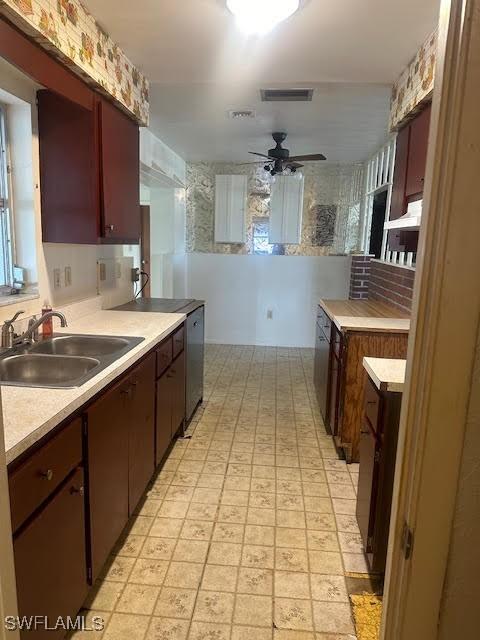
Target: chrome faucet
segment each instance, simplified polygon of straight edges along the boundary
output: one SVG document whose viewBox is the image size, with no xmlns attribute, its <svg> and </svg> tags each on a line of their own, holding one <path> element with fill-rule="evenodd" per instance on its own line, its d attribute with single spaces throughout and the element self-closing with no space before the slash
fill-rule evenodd
<svg viewBox="0 0 480 640">
<path fill-rule="evenodd" d="M 55 311 L 50 311 L 45 313 L 32 323 L 30 323 L 26 331 L 18 337 L 14 337 L 13 341 L 13 345 L 22 344 L 32 342 L 36 333 L 38 328 L 47 320 L 51 318 L 56 317 L 60 319 L 60 323 L 63 328 L 67 327 L 68 325 L 66 318 L 63 313 Z"/>
<path fill-rule="evenodd" d="M 17 319 L 25 311 L 18 311 L 11 319 L 4 322 L 2 326 L 1 333 L 1 348 L 5 349 L 12 348 L 14 345 L 16 337 L 13 324 Z"/>
</svg>

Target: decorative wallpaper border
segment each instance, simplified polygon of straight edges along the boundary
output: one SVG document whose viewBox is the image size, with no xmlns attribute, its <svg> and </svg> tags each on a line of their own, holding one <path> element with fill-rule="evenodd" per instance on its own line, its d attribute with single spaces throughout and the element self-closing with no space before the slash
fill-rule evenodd
<svg viewBox="0 0 480 640">
<path fill-rule="evenodd" d="M 421 47 L 414 58 L 393 85 L 389 125 L 391 131 L 397 130 L 417 113 L 421 107 L 431 96 L 434 86 L 437 49 L 437 31 L 434 31 L 427 39 Z"/>
<path fill-rule="evenodd" d="M 79 0 L 0 0 L 0 12 L 7 16 L 12 22 L 32 39 L 59 59 L 86 82 L 106 95 L 114 98 L 124 110 L 133 115 L 141 125 L 148 125 L 149 109 L 149 81 L 130 61 L 119 47 L 102 28 Z"/>
</svg>

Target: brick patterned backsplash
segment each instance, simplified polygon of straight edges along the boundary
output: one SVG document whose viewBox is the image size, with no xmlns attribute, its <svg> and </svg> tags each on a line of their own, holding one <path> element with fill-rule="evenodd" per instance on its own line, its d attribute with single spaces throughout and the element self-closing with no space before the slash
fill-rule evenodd
<svg viewBox="0 0 480 640">
<path fill-rule="evenodd" d="M 372 255 L 352 255 L 351 272 L 350 289 L 349 298 L 352 300 L 366 300 L 369 296 L 369 285 L 371 270 L 371 265 Z"/>
<path fill-rule="evenodd" d="M 382 301 L 393 305 L 404 311 L 410 312 L 412 307 L 413 290 L 415 275 L 415 270 L 408 267 L 390 264 L 375 260 L 371 260 L 370 264 L 369 299 Z"/>
</svg>

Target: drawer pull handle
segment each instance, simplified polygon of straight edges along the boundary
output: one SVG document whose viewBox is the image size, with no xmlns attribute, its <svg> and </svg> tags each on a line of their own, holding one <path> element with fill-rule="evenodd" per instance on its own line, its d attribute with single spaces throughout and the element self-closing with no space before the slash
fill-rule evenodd
<svg viewBox="0 0 480 640">
<path fill-rule="evenodd" d="M 131 384 L 132 387 L 137 387 L 138 385 L 138 381 L 132 381 Z"/>
<path fill-rule="evenodd" d="M 129 389 L 124 389 L 121 391 L 121 395 L 128 396 L 132 395 L 131 394 L 131 388 L 127 388 Z"/>
<path fill-rule="evenodd" d="M 45 480 L 50 481 L 52 480 L 54 475 L 53 470 L 49 469 L 39 474 L 45 479 Z"/>
<path fill-rule="evenodd" d="M 84 486 L 81 486 L 78 488 L 74 486 L 70 489 L 71 496 L 77 494 L 81 496 L 85 495 L 84 494 Z"/>
<path fill-rule="evenodd" d="M 376 405 L 377 403 L 377 401 L 367 401 L 367 405 Z"/>
</svg>

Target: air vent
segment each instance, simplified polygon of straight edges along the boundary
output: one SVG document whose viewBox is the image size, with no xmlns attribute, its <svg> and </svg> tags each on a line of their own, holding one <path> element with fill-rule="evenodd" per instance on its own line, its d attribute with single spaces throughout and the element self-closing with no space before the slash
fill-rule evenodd
<svg viewBox="0 0 480 640">
<path fill-rule="evenodd" d="M 229 111 L 229 117 L 232 119 L 244 119 L 255 118 L 256 114 L 257 113 L 253 110 L 245 109 L 241 110 L 233 110 Z"/>
<path fill-rule="evenodd" d="M 313 93 L 314 89 L 261 89 L 261 98 L 263 102 L 269 102 L 282 101 L 286 102 L 295 101 L 312 101 Z"/>
</svg>

